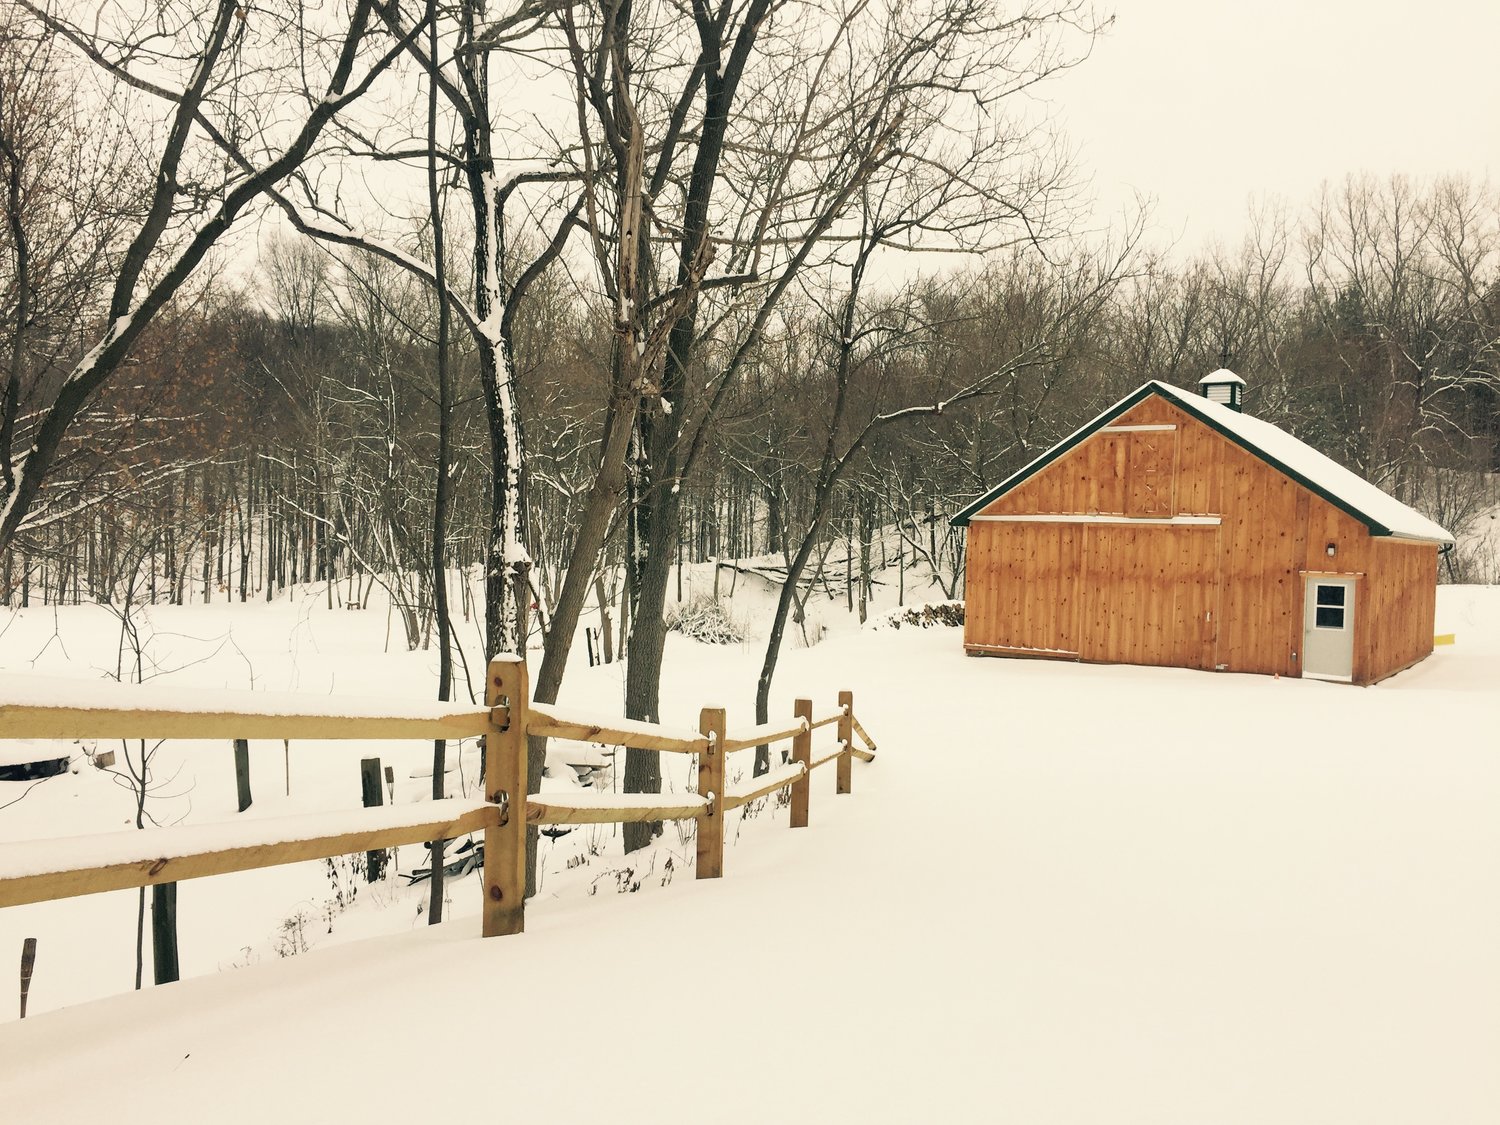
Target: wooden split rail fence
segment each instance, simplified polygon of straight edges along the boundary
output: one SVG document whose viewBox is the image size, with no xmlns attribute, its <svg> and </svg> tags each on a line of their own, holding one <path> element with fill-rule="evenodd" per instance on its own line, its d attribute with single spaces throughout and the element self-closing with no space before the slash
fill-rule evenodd
<svg viewBox="0 0 1500 1125">
<path fill-rule="evenodd" d="M 516 934 L 523 930 L 527 826 L 697 819 L 697 878 L 722 876 L 725 812 L 783 788 L 791 787 L 791 827 L 808 825 L 809 771 L 836 762 L 836 793 L 850 793 L 854 757 L 873 762 L 875 746 L 854 714 L 852 693 L 840 692 L 837 708 L 817 716 L 809 700 L 797 700 L 792 725 L 758 727 L 735 739 L 728 736 L 723 708 L 703 708 L 698 732 L 623 720 L 599 720 L 565 708 L 531 703 L 527 667 L 518 657 L 499 657 L 488 663 L 485 708 L 464 710 L 449 704 L 398 705 L 347 700 L 343 714 L 331 710 L 327 698 L 255 693 L 241 696 L 245 708 L 183 709 L 182 692 L 106 684 L 96 687 L 97 706 L 61 705 L 52 689 L 29 691 L 25 678 L 0 680 L 0 739 L 126 738 L 423 739 L 485 736 L 484 801 L 456 800 L 81 837 L 0 844 L 0 908 L 387 848 L 483 831 L 483 936 Z M 696 795 L 548 793 L 527 797 L 527 735 L 697 755 Z M 736 751 L 790 740 L 791 761 L 755 779 L 749 791 L 728 791 L 726 757 Z M 812 731 L 836 725 L 838 747 L 813 758 Z M 524 799 L 525 817 L 511 814 Z"/>
</svg>

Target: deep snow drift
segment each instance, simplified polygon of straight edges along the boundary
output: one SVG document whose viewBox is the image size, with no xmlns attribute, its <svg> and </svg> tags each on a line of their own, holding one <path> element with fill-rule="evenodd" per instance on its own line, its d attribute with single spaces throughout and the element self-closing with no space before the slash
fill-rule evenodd
<svg viewBox="0 0 1500 1125">
<path fill-rule="evenodd" d="M 693 882 L 690 845 L 672 828 L 648 861 L 614 855 L 609 828 L 561 838 L 523 937 L 479 940 L 473 878 L 451 884 L 457 921 L 430 929 L 398 888 L 368 890 L 311 952 L 277 959 L 265 936 L 301 897 L 317 908 L 330 885 L 319 864 L 183 883 L 179 899 L 186 982 L 55 1010 L 59 1004 L 130 987 L 135 895 L 127 893 L 0 911 L 0 955 L 41 934 L 32 1018 L 0 1027 L 0 1101 L 9 1122 L 404 1121 L 444 1111 L 508 1120 L 874 1121 L 1491 1123 L 1500 1111 L 1500 588 L 1441 588 L 1437 627 L 1459 643 L 1374 689 L 1183 671 L 964 658 L 956 629 L 846 630 L 784 656 L 773 714 L 790 716 L 792 695 L 828 702 L 846 686 L 881 752 L 874 765 L 856 764 L 852 796 L 834 797 L 830 769 L 814 775 L 811 828 L 788 832 L 785 809 L 766 808 L 730 835 L 724 880 Z M 194 629 L 216 612 L 263 687 L 410 692 L 426 655 L 382 656 L 364 624 L 299 603 L 272 614 L 199 607 Z M 255 816 L 358 802 L 356 758 L 378 752 L 398 764 L 397 801 L 420 799 L 422 747 L 305 744 L 290 748 L 291 798 L 285 796 L 281 745 L 254 747 Z M 667 656 L 664 720 L 694 726 L 699 705 L 728 705 L 731 731 L 747 726 L 759 645 L 708 647 L 674 637 Z M 89 770 L 44 784 L 0 815 L 0 830 L 52 834 L 103 829 L 101 775 Z M 233 816 L 225 748 L 200 747 L 174 757 L 193 769 L 192 820 Z M 565 700 L 599 709 L 618 704 L 620 670 L 612 666 L 571 671 Z M 0 645 L 5 671 L 21 671 L 52 630 L 24 621 Z M 176 675 L 223 687 L 222 655 Z M 252 964 L 219 974 L 215 958 Z"/>
</svg>

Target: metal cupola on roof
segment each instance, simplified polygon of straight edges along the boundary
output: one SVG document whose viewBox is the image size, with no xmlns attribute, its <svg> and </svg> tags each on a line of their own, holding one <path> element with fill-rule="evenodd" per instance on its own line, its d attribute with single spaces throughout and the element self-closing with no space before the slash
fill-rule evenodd
<svg viewBox="0 0 1500 1125">
<path fill-rule="evenodd" d="M 1242 411 L 1242 400 L 1245 380 L 1227 368 L 1220 368 L 1201 379 L 1199 385 L 1202 396 L 1214 402 L 1220 403 L 1237 412 Z"/>
</svg>

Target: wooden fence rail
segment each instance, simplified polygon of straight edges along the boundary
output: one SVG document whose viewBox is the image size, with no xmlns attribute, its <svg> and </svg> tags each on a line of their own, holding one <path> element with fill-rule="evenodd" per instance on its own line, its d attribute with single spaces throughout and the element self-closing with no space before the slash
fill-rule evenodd
<svg viewBox="0 0 1500 1125">
<path fill-rule="evenodd" d="M 484 833 L 482 933 L 490 937 L 523 930 L 527 826 L 697 819 L 697 878 L 723 875 L 724 813 L 790 786 L 792 828 L 808 825 L 808 774 L 826 763 L 837 762 L 836 793 L 850 792 L 850 760 L 874 761 L 875 745 L 854 715 L 852 694 L 841 692 L 837 709 L 815 717 L 810 700 L 797 699 L 793 725 L 763 724 L 734 739 L 727 735 L 724 709 L 703 708 L 698 731 L 594 716 L 573 709 L 531 703 L 527 665 L 519 657 L 501 656 L 488 663 L 484 708 L 358 700 L 332 704 L 324 697 L 259 693 L 230 697 L 220 692 L 198 707 L 179 690 L 89 684 L 90 702 L 77 705 L 78 681 L 0 677 L 0 739 L 120 738 L 429 739 L 482 735 L 485 739 L 484 801 L 450 800 L 417 805 L 0 844 L 0 907 L 137 887 L 391 847 L 480 831 Z M 697 755 L 697 794 L 540 794 L 527 798 L 527 735 Z M 790 761 L 733 793 L 728 788 L 726 758 L 729 753 L 790 740 Z M 838 747 L 814 759 L 811 732 L 837 723 Z"/>
</svg>

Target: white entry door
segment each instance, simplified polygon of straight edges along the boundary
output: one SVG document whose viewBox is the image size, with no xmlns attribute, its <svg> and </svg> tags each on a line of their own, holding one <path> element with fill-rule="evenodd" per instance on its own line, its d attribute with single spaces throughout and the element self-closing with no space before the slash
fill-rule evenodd
<svg viewBox="0 0 1500 1125">
<path fill-rule="evenodd" d="M 1355 593 L 1355 580 L 1351 578 L 1307 577 L 1304 607 L 1303 677 L 1348 682 L 1352 682 Z"/>
</svg>

